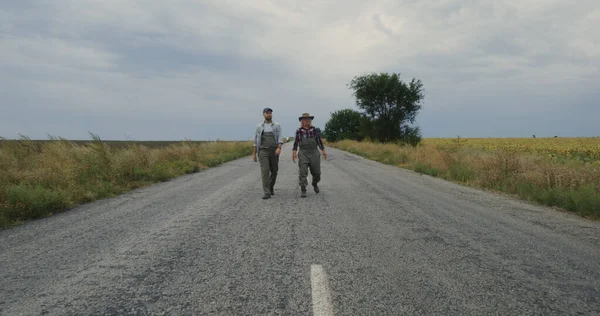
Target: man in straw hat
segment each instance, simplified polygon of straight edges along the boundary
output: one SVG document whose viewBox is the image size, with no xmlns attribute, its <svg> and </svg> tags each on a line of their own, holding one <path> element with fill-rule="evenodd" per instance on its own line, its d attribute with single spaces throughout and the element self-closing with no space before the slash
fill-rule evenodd
<svg viewBox="0 0 600 316">
<path fill-rule="evenodd" d="M 279 157 L 283 143 L 280 124 L 272 121 L 272 109 L 267 107 L 263 109 L 263 113 L 264 121 L 256 126 L 254 141 L 253 159 L 256 163 L 258 154 L 258 161 L 260 162 L 263 191 L 263 199 L 269 199 L 274 193 L 274 187 L 277 178 L 278 170 Z"/>
<path fill-rule="evenodd" d="M 321 133 L 320 129 L 312 125 L 313 116 L 308 113 L 304 113 L 298 118 L 301 123 L 300 128 L 296 130 L 296 133 L 293 147 L 292 158 L 294 162 L 298 157 L 299 171 L 299 182 L 301 189 L 301 197 L 306 197 L 306 187 L 308 184 L 307 178 L 309 169 L 312 176 L 312 183 L 315 193 L 319 193 L 319 189 L 318 184 L 321 180 L 320 157 L 318 149 L 321 149 L 323 155 L 326 160 L 327 156 L 321 137 Z M 298 148 L 300 148 L 300 152 L 298 154 Z"/>
</svg>

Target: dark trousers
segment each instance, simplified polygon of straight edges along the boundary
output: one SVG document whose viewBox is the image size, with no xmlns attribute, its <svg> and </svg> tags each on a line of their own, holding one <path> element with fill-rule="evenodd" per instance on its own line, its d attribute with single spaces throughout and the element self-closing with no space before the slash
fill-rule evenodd
<svg viewBox="0 0 600 316">
<path fill-rule="evenodd" d="M 309 169 L 312 176 L 312 185 L 316 185 L 321 180 L 320 157 L 320 153 L 316 150 L 303 150 L 301 149 L 298 154 L 299 174 L 299 183 L 301 188 L 305 188 L 308 184 L 307 176 Z"/>
<path fill-rule="evenodd" d="M 278 171 L 279 156 L 275 152 L 276 148 L 261 148 L 258 154 L 258 160 L 260 164 L 261 170 L 261 176 L 262 180 L 263 190 L 265 194 L 270 194 L 271 190 L 274 186 L 276 182 Z"/>
</svg>

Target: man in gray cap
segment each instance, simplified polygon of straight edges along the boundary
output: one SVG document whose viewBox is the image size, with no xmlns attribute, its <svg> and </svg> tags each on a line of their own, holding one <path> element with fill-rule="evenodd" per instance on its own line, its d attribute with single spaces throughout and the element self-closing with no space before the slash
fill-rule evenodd
<svg viewBox="0 0 600 316">
<path fill-rule="evenodd" d="M 257 162 L 257 153 L 261 169 L 262 184 L 264 193 L 262 199 L 269 199 L 274 193 L 274 186 L 276 181 L 278 170 L 279 157 L 283 143 L 280 124 L 272 121 L 272 109 L 267 107 L 263 111 L 264 121 L 256 126 L 254 141 L 253 161 Z"/>
</svg>

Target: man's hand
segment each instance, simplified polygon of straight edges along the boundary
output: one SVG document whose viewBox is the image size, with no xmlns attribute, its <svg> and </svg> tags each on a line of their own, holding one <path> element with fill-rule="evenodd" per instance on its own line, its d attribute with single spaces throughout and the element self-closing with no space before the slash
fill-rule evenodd
<svg viewBox="0 0 600 316">
<path fill-rule="evenodd" d="M 281 152 L 281 148 L 278 147 L 275 152 L 276 155 L 279 156 Z"/>
<path fill-rule="evenodd" d="M 292 153 L 292 158 L 293 162 L 295 162 L 297 155 L 297 151 L 294 150 Z"/>
<path fill-rule="evenodd" d="M 253 161 L 256 162 L 257 162 L 257 156 L 255 152 L 253 155 Z"/>
<path fill-rule="evenodd" d="M 322 151 L 322 155 L 323 154 L 325 161 L 327 158 L 327 154 L 324 148 Z"/>
</svg>

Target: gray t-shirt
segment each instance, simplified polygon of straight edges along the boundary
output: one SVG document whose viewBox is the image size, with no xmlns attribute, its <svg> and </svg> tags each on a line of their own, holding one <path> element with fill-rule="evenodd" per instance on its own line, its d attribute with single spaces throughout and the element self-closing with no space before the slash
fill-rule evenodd
<svg viewBox="0 0 600 316">
<path fill-rule="evenodd" d="M 264 126 L 264 132 L 273 132 L 273 127 L 274 123 L 265 123 Z"/>
</svg>

